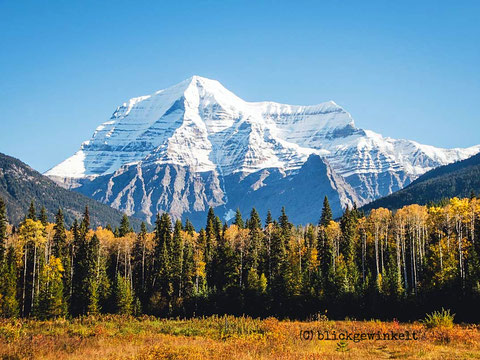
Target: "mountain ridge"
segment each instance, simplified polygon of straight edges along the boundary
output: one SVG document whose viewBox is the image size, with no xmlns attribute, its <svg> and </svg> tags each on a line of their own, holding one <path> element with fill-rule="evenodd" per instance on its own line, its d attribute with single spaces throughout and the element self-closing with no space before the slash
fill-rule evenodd
<svg viewBox="0 0 480 360">
<path fill-rule="evenodd" d="M 447 198 L 460 197 L 469 197 L 472 190 L 475 194 L 480 194 L 480 153 L 469 158 L 433 169 L 418 178 L 405 188 L 387 196 L 376 200 L 362 207 L 363 210 L 368 211 L 374 208 L 383 207 L 393 210 L 398 209 L 404 206 L 416 203 L 422 205 L 439 202 Z"/>
<path fill-rule="evenodd" d="M 133 98 L 118 107 L 110 119 L 97 127 L 91 139 L 84 142 L 77 153 L 46 172 L 46 175 L 68 188 L 89 189 L 88 196 L 93 196 L 96 190 L 88 186 L 99 177 L 116 177 L 123 167 L 178 166 L 193 174 L 211 173 L 222 184 L 224 178 L 237 173 L 243 174 L 240 178 L 276 167 L 285 177 L 297 174 L 311 155 L 318 155 L 352 188 L 359 205 L 399 190 L 430 169 L 470 156 L 480 151 L 480 145 L 464 149 L 442 149 L 408 140 L 398 140 L 356 127 L 352 115 L 332 101 L 310 106 L 291 105 L 272 102 L 246 102 L 214 80 L 194 76 L 176 85 L 149 95 Z M 225 198 L 220 201 L 214 197 L 203 200 L 204 205 L 224 203 L 226 198 L 236 198 L 220 190 Z M 118 201 L 109 204 L 124 211 L 136 206 Z M 162 193 L 152 200 L 145 192 L 145 198 L 136 201 L 161 203 Z M 128 190 L 116 188 L 117 195 Z M 160 206 L 153 206 L 157 210 L 168 210 Z M 202 188 L 209 185 L 193 182 Z M 345 200 L 342 207 L 349 205 Z"/>
<path fill-rule="evenodd" d="M 71 225 L 75 218 L 81 218 L 86 207 L 88 204 L 92 225 L 97 226 L 105 226 L 110 223 L 113 226 L 119 224 L 123 214 L 119 211 L 76 192 L 67 190 L 58 186 L 55 182 L 35 170 L 20 160 L 2 153 L 0 153 L 0 195 L 6 203 L 8 220 L 13 224 L 17 224 L 22 220 L 27 211 L 32 199 L 38 207 L 45 206 L 49 220 L 53 222 L 57 210 L 61 207 L 67 225 Z M 140 220 L 131 217 L 130 221 L 133 227 L 138 230 L 140 227 Z"/>
</svg>

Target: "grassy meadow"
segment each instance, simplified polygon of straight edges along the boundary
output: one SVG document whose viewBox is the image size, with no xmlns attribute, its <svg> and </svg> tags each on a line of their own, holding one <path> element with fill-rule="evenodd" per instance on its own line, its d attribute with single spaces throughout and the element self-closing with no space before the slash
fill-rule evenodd
<svg viewBox="0 0 480 360">
<path fill-rule="evenodd" d="M 136 359 L 140 360 L 155 359 L 333 359 L 341 358 L 360 359 L 464 359 L 480 358 L 480 329 L 475 325 L 461 325 L 432 321 L 408 323 L 346 320 L 342 321 L 330 321 L 324 317 L 317 321 L 302 322 L 298 321 L 280 321 L 274 318 L 260 320 L 246 317 L 209 317 L 198 319 L 160 319 L 152 317 L 103 316 L 99 317 L 90 316 L 71 320 L 60 319 L 47 321 L 29 320 L 0 320 L 0 359 Z M 379 333 L 416 333 L 418 340 L 402 340 L 328 341 L 315 339 L 305 340 L 300 334 L 310 330 L 324 332 Z"/>
</svg>

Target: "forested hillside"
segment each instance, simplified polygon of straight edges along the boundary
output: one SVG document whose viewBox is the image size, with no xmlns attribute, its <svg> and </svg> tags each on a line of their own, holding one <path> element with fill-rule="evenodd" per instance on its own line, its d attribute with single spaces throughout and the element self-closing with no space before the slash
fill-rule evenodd
<svg viewBox="0 0 480 360">
<path fill-rule="evenodd" d="M 465 160 L 456 162 L 452 164 L 441 166 L 430 171 L 421 176 L 405 188 L 385 197 L 374 201 L 362 207 L 362 210 L 368 211 L 375 208 L 382 207 L 393 209 L 398 209 L 403 206 L 416 203 L 423 205 L 430 203 L 436 203 L 454 197 L 466 197 L 470 196 L 472 192 L 476 193 L 480 193 L 480 153 Z"/>
<path fill-rule="evenodd" d="M 140 233 L 132 233 L 127 216 L 123 218 L 119 229 L 92 228 L 88 208 L 80 219 L 67 229 L 61 212 L 57 213 L 55 223 L 50 223 L 30 209 L 21 225 L 14 230 L 6 221 L 4 207 L 0 201 L 0 277 L 0 311 L 2 315 L 45 318 L 103 313 L 134 314 L 151 314 L 161 316 L 194 316 L 225 313 L 300 318 L 325 314 L 332 318 L 336 317 L 417 319 L 427 312 L 443 307 L 452 309 L 458 320 L 479 321 L 480 317 L 478 302 L 480 298 L 480 200 L 476 198 L 452 199 L 443 206 L 408 205 L 393 213 L 386 208 L 373 209 L 367 217 L 355 209 L 347 209 L 339 221 L 333 221 L 328 199 L 324 199 L 319 223 L 306 226 L 293 226 L 283 208 L 278 220 L 268 216 L 263 222 L 254 208 L 245 221 L 238 210 L 233 225 L 223 224 L 211 208 L 205 221 L 205 228 L 195 230 L 190 222 L 173 224 L 168 213 L 158 215 L 154 232 L 149 233 L 143 225 Z"/>
<path fill-rule="evenodd" d="M 28 209 L 32 201 L 45 207 L 47 216 L 52 222 L 59 207 L 63 209 L 65 221 L 69 225 L 73 224 L 74 219 L 81 216 L 86 206 L 89 206 L 92 225 L 94 225 L 119 224 L 123 214 L 121 212 L 78 193 L 61 188 L 55 182 L 31 168 L 27 165 L 19 160 L 1 153 L 0 154 L 0 195 L 4 200 L 6 204 L 8 220 L 13 224 L 17 224 L 22 220 Z M 133 218 L 131 220 L 133 228 L 139 229 L 140 225 L 140 221 Z"/>
</svg>

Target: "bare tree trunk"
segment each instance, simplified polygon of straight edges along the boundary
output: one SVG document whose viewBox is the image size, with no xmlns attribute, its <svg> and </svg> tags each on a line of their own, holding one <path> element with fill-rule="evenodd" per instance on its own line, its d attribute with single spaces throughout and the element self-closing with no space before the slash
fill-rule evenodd
<svg viewBox="0 0 480 360">
<path fill-rule="evenodd" d="M 363 232 L 362 250 L 362 269 L 363 283 L 365 283 L 365 267 L 366 249 L 366 231 Z"/>
<path fill-rule="evenodd" d="M 27 264 L 27 260 L 28 248 L 27 244 L 25 244 L 24 257 L 24 262 L 23 281 L 22 301 L 22 316 L 25 316 L 25 309 L 26 291 L 26 284 Z"/>
<path fill-rule="evenodd" d="M 144 292 L 145 288 L 145 243 L 143 244 L 142 257 L 142 289 Z"/>
<path fill-rule="evenodd" d="M 400 242 L 400 237 L 398 233 L 396 236 L 396 251 L 397 269 L 397 282 L 400 287 L 401 284 L 401 260 L 400 255 L 401 257 Z"/>
<path fill-rule="evenodd" d="M 118 272 L 119 262 L 120 250 L 120 246 L 118 246 L 117 250 L 116 263 L 115 274 L 119 273 Z"/>
<path fill-rule="evenodd" d="M 379 259 L 378 242 L 378 230 L 376 224 L 375 227 L 375 253 L 376 269 L 376 273 L 378 279 L 379 271 Z"/>
<path fill-rule="evenodd" d="M 402 248 L 403 268 L 404 276 L 404 281 L 405 291 L 409 290 L 408 289 L 407 266 L 406 268 L 406 249 L 405 238 L 403 230 L 403 227 L 402 229 L 402 234 L 401 238 Z"/>
<path fill-rule="evenodd" d="M 35 283 L 36 277 L 35 279 L 36 267 L 36 252 L 37 248 L 35 243 L 34 245 L 34 259 L 33 264 L 32 283 L 31 302 L 31 312 L 33 309 L 34 305 L 35 287 Z"/>
<path fill-rule="evenodd" d="M 380 239 L 380 257 L 381 261 L 380 263 L 381 267 L 380 268 L 380 272 L 383 276 L 384 270 L 384 240 L 382 236 Z"/>
</svg>

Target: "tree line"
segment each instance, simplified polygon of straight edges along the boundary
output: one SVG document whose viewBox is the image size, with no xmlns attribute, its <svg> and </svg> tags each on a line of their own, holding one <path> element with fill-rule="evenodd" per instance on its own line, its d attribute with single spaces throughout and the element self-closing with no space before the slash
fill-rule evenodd
<svg viewBox="0 0 480 360">
<path fill-rule="evenodd" d="M 62 210 L 58 210 L 53 224 L 49 222 L 44 208 L 37 214 L 33 201 L 23 221 L 16 227 L 8 224 L 4 202 L 0 198 L 0 315 L 6 317 L 26 317 L 49 318 L 106 313 L 133 315 L 149 314 L 163 317 L 194 316 L 228 313 L 240 315 L 305 318 L 323 315 L 334 317 L 415 319 L 428 311 L 442 306 L 452 308 L 460 319 L 471 321 L 480 320 L 478 305 L 480 298 L 480 200 L 473 196 L 463 199 L 454 198 L 442 204 L 425 206 L 410 205 L 393 212 L 383 208 L 374 209 L 367 215 L 355 208 L 347 208 L 341 218 L 334 221 L 326 196 L 321 210 L 319 223 L 300 226 L 291 225 L 284 207 L 278 219 L 273 219 L 269 211 L 264 223 L 254 208 L 245 221 L 238 209 L 232 224 L 223 223 L 210 207 L 206 220 L 206 226 L 197 231 L 190 221 L 173 221 L 167 213 L 157 214 L 154 232 L 148 232 L 144 223 L 138 233 L 134 233 L 125 215 L 118 227 L 91 228 L 88 206 L 81 218 L 75 221 L 68 230 L 65 226 Z"/>
</svg>

